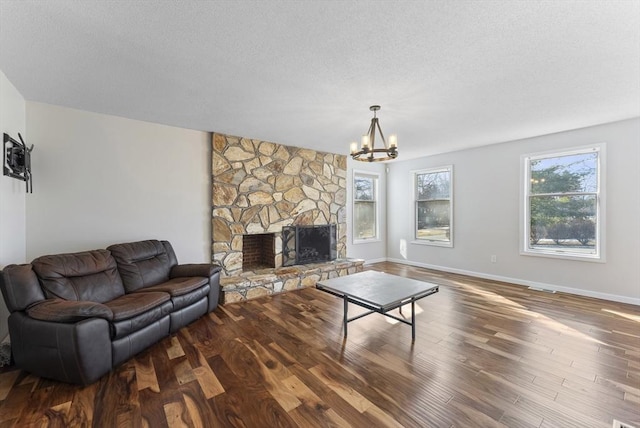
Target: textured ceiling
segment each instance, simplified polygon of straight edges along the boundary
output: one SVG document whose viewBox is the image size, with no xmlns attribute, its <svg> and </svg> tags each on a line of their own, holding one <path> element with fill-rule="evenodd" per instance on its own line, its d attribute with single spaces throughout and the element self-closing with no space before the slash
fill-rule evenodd
<svg viewBox="0 0 640 428">
<path fill-rule="evenodd" d="M 26 99 L 30 100 L 199 130 L 219 132 L 342 153 L 368 129 L 371 103 L 383 105 L 378 115 L 383 132 L 398 134 L 400 159 L 507 141 L 640 116 L 640 1 L 390 1 L 108 1 L 0 1 L 0 68 Z"/>
</svg>

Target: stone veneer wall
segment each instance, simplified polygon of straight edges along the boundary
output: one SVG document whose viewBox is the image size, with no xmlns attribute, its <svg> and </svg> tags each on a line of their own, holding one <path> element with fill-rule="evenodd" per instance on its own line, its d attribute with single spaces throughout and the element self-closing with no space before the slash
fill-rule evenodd
<svg viewBox="0 0 640 428">
<path fill-rule="evenodd" d="M 276 241 L 275 268 L 282 267 L 282 227 L 293 225 L 319 225 L 333 223 L 338 224 L 337 249 L 339 258 L 346 257 L 346 156 L 214 133 L 212 156 L 212 214 L 213 260 L 223 266 L 223 277 L 242 274 L 242 235 L 247 234 L 274 233 Z"/>
</svg>

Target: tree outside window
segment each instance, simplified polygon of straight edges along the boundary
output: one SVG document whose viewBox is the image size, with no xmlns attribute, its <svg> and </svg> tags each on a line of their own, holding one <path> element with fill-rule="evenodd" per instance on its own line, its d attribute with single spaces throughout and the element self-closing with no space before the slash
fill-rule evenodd
<svg viewBox="0 0 640 428">
<path fill-rule="evenodd" d="M 416 231 L 415 238 L 425 243 L 448 246 L 452 246 L 452 166 L 414 172 L 414 178 L 416 205 L 415 225 Z"/>
<path fill-rule="evenodd" d="M 354 240 L 359 240 L 376 239 L 378 234 L 377 215 L 377 190 L 378 176 L 370 174 L 354 173 L 354 193 L 353 236 Z"/>
<path fill-rule="evenodd" d="M 594 258 L 600 258 L 601 214 L 601 196 L 600 192 L 601 170 L 601 158 L 602 152 L 600 147 L 589 148 L 561 153 L 525 157 L 525 196 L 525 232 L 526 244 L 523 252 L 536 254 Z"/>
</svg>

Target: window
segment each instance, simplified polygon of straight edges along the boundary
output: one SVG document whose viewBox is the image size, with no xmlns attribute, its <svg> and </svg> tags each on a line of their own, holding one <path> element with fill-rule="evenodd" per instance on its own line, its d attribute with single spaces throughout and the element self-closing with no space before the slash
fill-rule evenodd
<svg viewBox="0 0 640 428">
<path fill-rule="evenodd" d="M 378 185 L 379 174 L 363 173 L 354 171 L 353 182 L 354 195 L 353 224 L 353 236 L 354 242 L 362 240 L 378 239 L 378 217 L 377 213 Z"/>
<path fill-rule="evenodd" d="M 604 144 L 591 147 L 571 150 L 559 153 L 531 155 L 523 156 L 523 165 L 524 213 L 522 230 L 523 254 L 547 256 L 552 257 L 589 259 L 602 260 L 603 226 L 604 203 L 602 195 Z"/>
<path fill-rule="evenodd" d="M 453 200 L 452 196 L 453 166 L 444 167 L 418 171 L 414 172 L 415 204 L 415 237 L 418 243 L 453 247 L 452 233 L 453 229 Z"/>
</svg>

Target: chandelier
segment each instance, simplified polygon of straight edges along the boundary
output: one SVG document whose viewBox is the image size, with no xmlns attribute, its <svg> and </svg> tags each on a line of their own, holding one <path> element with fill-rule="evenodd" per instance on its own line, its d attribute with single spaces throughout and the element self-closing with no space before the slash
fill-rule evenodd
<svg viewBox="0 0 640 428">
<path fill-rule="evenodd" d="M 362 136 L 360 151 L 356 142 L 352 142 L 350 146 L 350 152 L 351 156 L 354 160 L 366 162 L 374 162 L 385 161 L 394 159 L 398 156 L 397 143 L 397 139 L 396 135 L 390 135 L 388 146 L 381 129 L 375 113 L 382 108 L 378 105 L 374 105 L 369 107 L 374 114 L 367 134 Z M 384 148 L 375 148 L 375 134 L 376 128 L 380 135 Z"/>
</svg>

